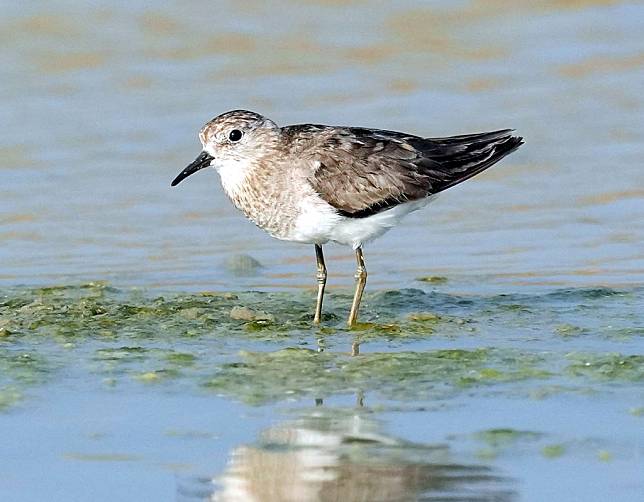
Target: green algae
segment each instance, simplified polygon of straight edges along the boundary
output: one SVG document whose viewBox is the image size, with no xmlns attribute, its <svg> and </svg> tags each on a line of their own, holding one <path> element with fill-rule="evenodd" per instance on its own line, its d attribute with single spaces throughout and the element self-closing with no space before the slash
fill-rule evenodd
<svg viewBox="0 0 644 502">
<path fill-rule="evenodd" d="M 150 293 L 139 290 L 119 290 L 99 281 L 82 285 L 10 289 L 0 293 L 0 388 L 5 389 L 4 410 L 18 402 L 27 387 L 48 381 L 60 366 L 81 364 L 109 386 L 125 383 L 166 385 L 179 379 L 249 403 L 262 403 L 301 396 L 320 396 L 372 390 L 390 399 L 429 399 L 479 388 L 503 392 L 511 388 L 522 388 L 525 394 L 542 399 L 557 393 L 590 391 L 595 383 L 639 382 L 644 378 L 643 356 L 637 354 L 573 353 L 564 356 L 552 350 L 519 349 L 506 345 L 505 337 L 550 340 L 566 338 L 571 345 L 582 333 L 584 341 L 602 339 L 607 333 L 637 332 L 642 321 L 637 310 L 604 329 L 587 314 L 591 304 L 595 310 L 601 301 L 637 303 L 639 293 L 601 289 L 566 290 L 538 295 L 496 295 L 488 297 L 464 297 L 415 289 L 378 291 L 366 296 L 360 324 L 350 330 L 344 325 L 350 294 L 329 293 L 322 327 L 312 325 L 313 292 L 279 293 L 244 292 Z M 589 329 L 570 322 L 571 313 L 584 317 Z M 438 340 L 447 340 L 452 348 L 439 350 L 430 344 Z M 393 351 L 382 350 L 382 344 L 397 348 Z M 408 344 L 417 350 L 400 349 Z M 467 340 L 468 349 L 458 347 Z"/>
<path fill-rule="evenodd" d="M 112 361 L 127 362 L 140 361 L 144 359 L 148 349 L 141 347 L 133 347 L 123 346 L 123 347 L 99 349 L 95 352 L 95 359 L 105 361 Z"/>
<path fill-rule="evenodd" d="M 639 426 L 640 404 L 630 391 L 642 382 L 642 359 L 634 337 L 620 334 L 636 332 L 643 320 L 638 309 L 610 319 L 601 310 L 609 300 L 617 310 L 630 296 L 599 291 L 527 295 L 462 296 L 416 290 L 382 291 L 366 295 L 360 324 L 351 330 L 344 325 L 351 295 L 341 293 L 328 295 L 322 327 L 312 325 L 313 292 L 269 293 L 250 292 L 153 293 L 137 290 L 123 291 L 101 283 L 76 287 L 13 289 L 0 294 L 0 328 L 7 330 L 0 338 L 0 414 L 10 420 L 32 411 L 28 401 L 38 402 L 60 379 L 75 386 L 73 399 L 149 399 L 146 405 L 196 402 L 184 414 L 212 416 L 213 434 L 199 422 L 164 422 L 162 433 L 166 443 L 211 442 L 225 433 L 216 426 L 222 406 L 240 407 L 245 420 L 276 413 L 298 413 L 306 406 L 312 416 L 293 425 L 293 431 L 318 431 L 330 438 L 346 463 L 381 469 L 372 459 L 387 457 L 386 470 L 430 460 L 426 474 L 433 477 L 445 466 L 446 479 L 453 479 L 455 466 L 449 459 L 451 443 L 464 447 L 485 466 L 527 456 L 552 459 L 581 456 L 599 465 L 624 458 L 620 445 L 609 440 L 585 441 L 543 424 L 547 433 L 521 429 L 543 427 L 539 421 L 522 424 L 513 418 L 479 417 L 477 404 L 498 405 L 512 413 L 516 406 L 550 407 L 570 394 L 583 400 L 601 398 L 618 407 L 626 424 Z M 392 416 L 415 413 L 424 426 L 441 427 L 442 410 L 457 411 L 462 405 L 473 411 L 471 417 L 463 418 L 462 434 L 437 438 L 438 445 L 411 444 L 362 428 L 373 417 L 390 421 Z M 141 460 L 105 438 L 64 457 L 69 461 L 98 462 L 128 462 Z M 263 455 L 288 452 L 290 447 L 273 427 L 251 448 Z M 466 466 L 461 473 L 466 481 L 493 480 Z M 621 353 L 605 352 L 609 336 L 612 351 L 618 342 Z M 618 391 L 622 401 L 611 401 Z"/>
<path fill-rule="evenodd" d="M 538 432 L 514 429 L 512 428 L 494 428 L 477 432 L 472 435 L 473 439 L 483 444 L 485 446 L 476 449 L 475 453 L 478 458 L 491 460 L 496 458 L 500 455 L 515 450 L 519 447 L 536 443 L 544 437 L 544 434 Z"/>
<path fill-rule="evenodd" d="M 580 336 L 587 333 L 588 331 L 581 327 L 570 324 L 564 324 L 555 326 L 554 331 L 556 334 L 562 337 L 575 337 Z"/>
<path fill-rule="evenodd" d="M 194 365 L 198 358 L 194 355 L 189 353 L 181 352 L 170 352 L 165 355 L 165 358 L 169 363 L 185 367 Z"/>
<path fill-rule="evenodd" d="M 195 294 L 170 294 L 152 297 L 140 291 L 121 291 L 102 283 L 90 283 L 83 285 L 11 290 L 0 298 L 1 330 L 3 338 L 38 335 L 66 340 L 74 338 L 137 339 L 184 336 L 189 337 L 244 334 L 268 341 L 280 341 L 299 331 L 311 331 L 313 295 L 303 294 L 245 292 L 237 294 L 225 292 L 206 292 Z M 376 292 L 372 305 L 389 316 L 392 322 L 372 322 L 364 315 L 365 321 L 353 329 L 364 333 L 365 338 L 394 337 L 421 338 L 439 331 L 442 335 L 457 335 L 469 321 L 456 316 L 422 310 L 403 317 L 394 311 L 399 305 L 403 313 L 415 305 L 422 306 L 427 295 L 419 290 Z M 326 309 L 323 329 L 332 331 L 338 328 L 345 332 L 345 312 L 338 314 L 332 309 Z M 343 294 L 331 295 L 328 304 L 337 298 L 345 298 Z"/>
<path fill-rule="evenodd" d="M 130 377 L 134 380 L 143 383 L 156 383 L 181 378 L 187 371 L 191 374 L 200 359 L 197 355 L 168 348 L 132 346 L 104 348 L 95 350 L 92 360 L 95 364 L 91 367 L 93 372 L 108 377 L 107 383 L 114 386 L 124 377 Z"/>
<path fill-rule="evenodd" d="M 578 438 L 564 442 L 554 442 L 553 434 L 533 431 L 501 427 L 483 430 L 465 437 L 473 439 L 483 446 L 474 449 L 475 455 L 479 458 L 489 460 L 496 459 L 501 456 L 531 455 L 536 454 L 549 459 L 555 459 L 569 453 L 578 457 L 583 456 L 588 459 L 593 459 L 603 462 L 613 461 L 614 453 L 606 448 L 606 442 L 592 437 Z M 448 439 L 455 440 L 461 439 L 465 436 L 454 435 Z"/>
<path fill-rule="evenodd" d="M 566 449 L 564 445 L 560 444 L 550 444 L 542 447 L 541 452 L 544 457 L 552 459 L 558 458 L 564 455 Z"/>
<path fill-rule="evenodd" d="M 0 412 L 1 412 L 13 406 L 17 403 L 22 399 L 22 395 L 20 391 L 13 387 L 0 387 Z"/>
<path fill-rule="evenodd" d="M 153 296 L 140 291 L 121 291 L 102 283 L 90 283 L 84 285 L 10 290 L 0 297 L 0 340 L 34 334 L 65 339 L 80 337 L 102 338 L 189 337 L 225 334 L 251 335 L 263 340 L 281 340 L 295 332 L 312 330 L 313 293 L 208 292 L 189 294 L 178 293 Z M 556 316 L 562 316 L 559 306 L 550 307 L 547 303 L 561 300 L 582 301 L 616 296 L 606 290 L 592 290 L 549 294 L 531 298 L 519 295 L 499 295 L 486 298 L 467 298 L 413 289 L 381 291 L 366 296 L 359 325 L 354 328 L 367 339 L 386 336 L 392 339 L 403 337 L 409 339 L 431 336 L 456 337 L 477 332 L 482 321 L 501 318 L 507 326 L 525 327 L 531 324 L 555 321 L 551 330 L 563 337 L 573 337 L 591 332 L 568 322 L 556 323 Z M 330 293 L 321 329 L 343 332 L 350 296 L 340 293 Z M 639 327 L 631 326 L 612 326 L 608 332 L 618 336 L 637 336 Z M 573 308 L 584 309 L 583 304 Z"/>
<path fill-rule="evenodd" d="M 444 284 L 448 282 L 448 278 L 447 277 L 439 276 L 423 276 L 416 278 L 416 281 L 428 283 L 433 284 Z"/>
<path fill-rule="evenodd" d="M 0 299 L 0 309 L 6 329 L 14 336 L 39 334 L 49 336 L 76 337 L 117 336 L 138 337 L 186 334 L 194 333 L 203 334 L 214 328 L 232 327 L 236 322 L 228 317 L 238 296 L 224 294 L 180 295 L 149 297 L 132 292 L 119 291 L 101 284 L 92 284 L 75 287 L 56 287 L 17 291 L 14 295 Z"/>
<path fill-rule="evenodd" d="M 53 367 L 45 357 L 35 351 L 18 350 L 0 347 L 0 412 L 6 411 L 22 401 L 28 388 L 44 383 L 52 373 Z"/>
<path fill-rule="evenodd" d="M 24 385 L 31 385 L 39 383 L 45 380 L 51 370 L 50 366 L 44 357 L 34 351 L 8 350 L 0 350 L 0 384 L 7 381 Z"/>
<path fill-rule="evenodd" d="M 604 335 L 609 338 L 617 340 L 628 340 L 637 337 L 644 337 L 644 327 L 635 327 L 619 328 L 609 327 L 602 330 Z"/>
<path fill-rule="evenodd" d="M 413 312 L 407 315 L 408 319 L 412 321 L 426 323 L 430 323 L 434 324 L 443 321 L 444 317 L 432 312 Z"/>
<path fill-rule="evenodd" d="M 272 352 L 253 353 L 247 352 L 240 355 L 243 360 L 222 365 L 214 376 L 206 382 L 205 386 L 218 393 L 229 395 L 248 403 L 257 404 L 297 396 L 326 396 L 332 394 L 373 390 L 388 398 L 403 400 L 439 397 L 462 388 L 480 385 L 486 386 L 523 380 L 548 378 L 550 374 L 537 366 L 542 362 L 539 357 L 517 353 L 509 354 L 490 349 L 464 350 L 460 349 L 417 352 L 371 353 L 353 357 L 345 353 L 318 352 L 310 349 L 291 348 Z M 493 367 L 502 363 L 504 368 Z"/>
<path fill-rule="evenodd" d="M 474 437 L 490 446 L 496 448 L 503 447 L 515 444 L 517 442 L 527 440 L 533 441 L 541 438 L 543 434 L 537 432 L 531 431 L 518 430 L 510 428 L 495 428 L 477 432 Z"/>
<path fill-rule="evenodd" d="M 271 314 L 265 313 L 267 312 L 253 310 L 247 307 L 241 306 L 236 306 L 231 309 L 230 314 L 231 319 L 237 320 L 248 321 L 264 321 L 268 323 L 272 323 L 275 321 L 275 317 Z"/>
<path fill-rule="evenodd" d="M 178 371 L 171 369 L 162 369 L 158 370 L 147 371 L 139 374 L 134 375 L 134 378 L 142 382 L 147 383 L 153 383 L 158 382 L 163 379 L 171 378 L 175 378 L 179 375 Z"/>
<path fill-rule="evenodd" d="M 572 354 L 568 356 L 572 361 L 567 368 L 567 372 L 574 376 L 581 376 L 604 380 L 617 381 L 640 381 L 644 380 L 644 355 L 600 354 Z"/>
</svg>

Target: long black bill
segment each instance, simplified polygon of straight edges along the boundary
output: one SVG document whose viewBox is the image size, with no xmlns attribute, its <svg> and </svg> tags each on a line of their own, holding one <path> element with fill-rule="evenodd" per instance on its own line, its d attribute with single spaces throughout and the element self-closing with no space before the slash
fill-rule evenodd
<svg viewBox="0 0 644 502">
<path fill-rule="evenodd" d="M 204 151 L 202 151 L 198 157 L 189 165 L 172 181 L 171 186 L 175 186 L 179 183 L 184 179 L 198 171 L 204 168 L 209 167 L 211 162 L 215 158 L 211 156 L 211 155 Z"/>
</svg>

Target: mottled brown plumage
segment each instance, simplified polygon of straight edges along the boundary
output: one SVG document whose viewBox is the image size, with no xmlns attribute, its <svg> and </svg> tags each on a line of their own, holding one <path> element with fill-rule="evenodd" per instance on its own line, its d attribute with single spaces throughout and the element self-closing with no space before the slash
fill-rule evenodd
<svg viewBox="0 0 644 502">
<path fill-rule="evenodd" d="M 358 218 L 371 216 L 401 203 L 421 199 L 440 192 L 465 180 L 483 171 L 519 147 L 523 138 L 511 136 L 512 131 L 508 129 L 491 132 L 440 138 L 426 138 L 385 130 L 307 125 L 283 127 L 282 132 L 286 142 L 292 145 L 301 158 L 307 158 L 316 163 L 317 167 L 309 180 L 314 190 L 343 216 Z"/>
<path fill-rule="evenodd" d="M 514 137 L 509 129 L 490 132 L 439 138 L 426 138 L 393 131 L 307 124 L 279 127 L 269 119 L 253 112 L 236 110 L 221 115 L 206 124 L 199 133 L 204 151 L 172 182 L 173 186 L 198 170 L 212 165 L 219 172 L 224 190 L 236 207 L 257 225 L 277 238 L 315 244 L 318 267 L 318 297 L 314 320 L 319 323 L 326 277 L 322 245 L 330 241 L 351 245 L 356 250 L 357 284 L 349 320 L 350 325 L 355 323 L 367 275 L 362 249 L 363 244 L 383 234 L 409 212 L 417 210 L 428 202 L 431 196 L 447 189 L 483 171 L 523 144 L 522 137 Z"/>
</svg>

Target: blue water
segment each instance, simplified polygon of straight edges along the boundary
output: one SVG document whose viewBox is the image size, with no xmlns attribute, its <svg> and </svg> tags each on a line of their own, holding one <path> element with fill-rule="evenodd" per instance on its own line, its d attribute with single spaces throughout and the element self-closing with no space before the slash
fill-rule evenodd
<svg viewBox="0 0 644 502">
<path fill-rule="evenodd" d="M 177 380 L 145 382 L 126 374 L 116 378 L 97 366 L 96 350 L 133 344 L 126 331 L 109 340 L 0 336 L 1 354 L 40 354 L 52 368 L 41 382 L 0 381 L 0 500 L 10 500 L 370 500 L 408 500 L 447 497 L 488 500 L 640 500 L 643 487 L 642 379 L 583 380 L 562 370 L 577 354 L 642 356 L 644 262 L 644 120 L 641 84 L 644 80 L 644 5 L 635 1 L 548 1 L 537 4 L 504 1 L 302 2 L 78 2 L 62 0 L 44 3 L 2 2 L 0 141 L 0 296 L 15 288 L 104 280 L 118 288 L 151 292 L 286 291 L 312 299 L 315 273 L 313 248 L 273 240 L 245 220 L 224 197 L 215 172 L 202 172 L 172 190 L 169 183 L 201 150 L 196 135 L 203 122 L 230 108 L 251 108 L 282 124 L 306 122 L 359 125 L 437 136 L 513 127 L 527 140 L 525 146 L 494 168 L 447 193 L 364 250 L 370 275 L 363 319 L 378 323 L 395 323 L 414 309 L 471 318 L 475 331 L 443 324 L 434 337 L 419 339 L 384 334 L 362 340 L 361 354 L 489 347 L 543 355 L 556 379 L 503 385 L 498 392 L 477 387 L 443 395 L 397 397 L 368 386 L 362 393 L 337 386 L 320 396 L 311 391 L 251 404 L 240 395 L 204 391 L 205 374 L 245 360 L 242 352 L 270 352 L 297 347 L 318 348 L 319 331 L 295 328 L 277 341 L 235 334 L 163 340 L 163 332 L 135 344 L 149 349 L 159 344 L 199 354 L 200 373 Z M 354 262 L 350 249 L 328 246 L 329 291 L 342 294 L 352 285 Z M 448 296 L 419 300 L 418 307 L 383 312 L 382 291 L 419 288 Z M 354 335 L 340 329 L 321 338 L 330 353 L 348 353 Z M 528 432 L 500 445 L 481 439 L 481 433 L 506 429 Z M 340 326 L 349 304 L 347 295 L 331 298 L 332 327 Z M 263 267 L 241 274 L 229 259 L 250 254 Z M 603 287 L 620 294 L 589 300 L 582 292 Z M 435 285 L 415 280 L 428 275 L 445 276 L 448 283 Z M 450 306 L 454 299 L 473 299 L 473 306 Z M 1 396 L 22 396 L 4 408 Z M 249 381 L 251 392 L 262 382 Z"/>
</svg>

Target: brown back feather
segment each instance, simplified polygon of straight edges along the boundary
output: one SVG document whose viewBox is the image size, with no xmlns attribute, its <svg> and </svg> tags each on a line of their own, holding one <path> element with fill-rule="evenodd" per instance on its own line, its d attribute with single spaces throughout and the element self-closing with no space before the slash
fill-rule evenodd
<svg viewBox="0 0 644 502">
<path fill-rule="evenodd" d="M 506 130 L 441 138 L 422 138 L 397 132 L 357 128 L 325 128 L 324 141 L 308 151 L 318 152 L 312 159 L 320 163 L 309 181 L 316 192 L 342 215 L 357 218 L 367 217 L 395 206 L 403 202 L 417 200 L 442 191 L 464 181 L 488 168 L 519 147 L 523 142 L 521 137 L 512 136 L 512 130 Z"/>
</svg>

